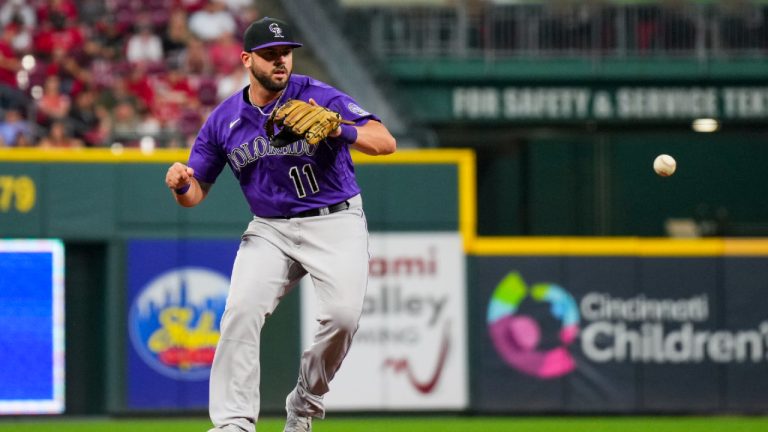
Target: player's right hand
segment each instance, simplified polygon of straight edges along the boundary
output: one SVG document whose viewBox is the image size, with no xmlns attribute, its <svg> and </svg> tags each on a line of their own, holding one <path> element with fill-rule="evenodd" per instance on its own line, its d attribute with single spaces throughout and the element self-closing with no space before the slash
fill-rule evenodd
<svg viewBox="0 0 768 432">
<path fill-rule="evenodd" d="M 177 162 L 170 166 L 166 175 L 165 184 L 171 189 L 175 190 L 191 184 L 194 173 L 193 169 L 181 163 Z"/>
</svg>

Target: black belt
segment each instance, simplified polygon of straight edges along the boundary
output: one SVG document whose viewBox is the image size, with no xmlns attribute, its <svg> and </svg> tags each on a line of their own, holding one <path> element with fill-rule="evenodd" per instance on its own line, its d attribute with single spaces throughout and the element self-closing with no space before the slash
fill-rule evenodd
<svg viewBox="0 0 768 432">
<path fill-rule="evenodd" d="M 347 210 L 350 206 L 349 202 L 345 200 L 345 201 L 326 207 L 317 208 L 304 211 L 301 212 L 288 217 L 289 218 L 298 218 L 311 217 L 332 214 L 340 211 Z"/>
</svg>

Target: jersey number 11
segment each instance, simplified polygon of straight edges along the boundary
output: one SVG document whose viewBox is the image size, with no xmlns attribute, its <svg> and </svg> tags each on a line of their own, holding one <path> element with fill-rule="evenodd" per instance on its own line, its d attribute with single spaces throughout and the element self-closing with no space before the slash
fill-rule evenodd
<svg viewBox="0 0 768 432">
<path fill-rule="evenodd" d="M 293 182 L 297 192 L 298 197 L 302 198 L 306 196 L 306 190 L 303 184 L 299 167 L 294 166 L 289 169 L 289 174 Z M 310 164 L 306 164 L 301 167 L 301 171 L 305 176 L 311 192 L 313 195 L 319 191 L 319 187 L 311 165 Z"/>
</svg>

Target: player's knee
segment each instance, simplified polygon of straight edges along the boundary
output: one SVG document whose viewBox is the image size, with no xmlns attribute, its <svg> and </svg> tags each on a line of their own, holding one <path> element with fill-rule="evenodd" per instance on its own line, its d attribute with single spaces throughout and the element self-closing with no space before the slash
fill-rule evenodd
<svg viewBox="0 0 768 432">
<path fill-rule="evenodd" d="M 253 307 L 252 305 L 238 304 L 231 305 L 228 305 L 224 312 L 222 319 L 222 326 L 231 323 L 246 324 L 246 327 L 251 328 L 261 329 L 265 321 L 267 315 L 269 315 L 268 310 L 264 308 Z"/>
<path fill-rule="evenodd" d="M 337 307 L 330 311 L 329 314 L 330 319 L 328 323 L 329 325 L 333 326 L 336 331 L 343 334 L 353 334 L 357 329 L 360 316 L 360 311 L 350 308 Z"/>
</svg>

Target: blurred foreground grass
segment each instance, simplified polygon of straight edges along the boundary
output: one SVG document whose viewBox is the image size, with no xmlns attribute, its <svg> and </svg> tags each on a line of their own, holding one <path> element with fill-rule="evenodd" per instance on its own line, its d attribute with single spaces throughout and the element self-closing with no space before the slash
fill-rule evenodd
<svg viewBox="0 0 768 432">
<path fill-rule="evenodd" d="M 512 432 L 747 432 L 768 431 L 768 416 L 742 417 L 690 417 L 520 417 L 418 417 L 414 416 L 384 417 L 331 417 L 331 419 L 316 421 L 313 426 L 314 432 Z M 206 418 L 179 419 L 112 419 L 96 418 L 92 419 L 42 418 L 0 418 L 0 432 L 206 432 L 211 426 Z M 279 418 L 266 418 L 259 421 L 258 432 L 282 432 L 283 420 Z"/>
</svg>

